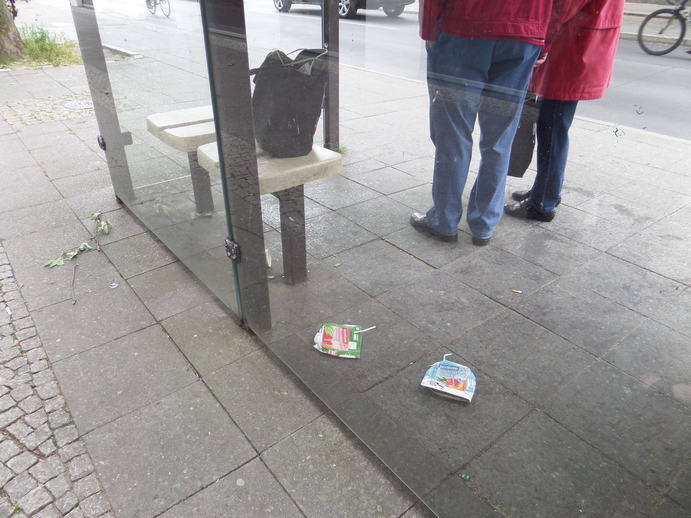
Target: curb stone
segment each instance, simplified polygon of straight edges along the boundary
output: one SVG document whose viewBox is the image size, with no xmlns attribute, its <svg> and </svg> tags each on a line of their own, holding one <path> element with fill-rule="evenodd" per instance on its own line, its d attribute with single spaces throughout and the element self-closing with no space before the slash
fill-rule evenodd
<svg viewBox="0 0 691 518">
<path fill-rule="evenodd" d="M 95 471 L 93 462 L 74 424 L 22 295 L 3 245 L 0 240 L 0 516 L 16 518 L 114 518 L 112 508 Z"/>
</svg>

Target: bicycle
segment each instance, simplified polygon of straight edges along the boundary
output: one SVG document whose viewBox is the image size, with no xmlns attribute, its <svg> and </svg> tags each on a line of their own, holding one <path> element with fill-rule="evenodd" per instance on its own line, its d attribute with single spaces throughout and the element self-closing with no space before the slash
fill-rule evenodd
<svg viewBox="0 0 691 518">
<path fill-rule="evenodd" d="M 160 6 L 162 12 L 166 17 L 170 17 L 170 0 L 146 0 L 146 5 L 151 14 L 155 15 L 157 6 Z"/>
<path fill-rule="evenodd" d="M 686 33 L 687 23 L 691 23 L 691 12 L 686 9 L 687 0 L 682 0 L 673 8 L 660 9 L 648 15 L 643 21 L 638 32 L 638 43 L 645 52 L 652 55 L 660 56 L 671 52 L 681 45 Z"/>
</svg>

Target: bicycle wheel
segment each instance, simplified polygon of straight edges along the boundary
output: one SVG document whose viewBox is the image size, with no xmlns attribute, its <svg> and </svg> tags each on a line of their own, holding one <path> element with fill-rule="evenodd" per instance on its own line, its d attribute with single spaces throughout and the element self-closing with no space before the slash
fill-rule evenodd
<svg viewBox="0 0 691 518">
<path fill-rule="evenodd" d="M 686 30 L 686 20 L 681 16 L 677 10 L 671 9 L 661 9 L 652 13 L 646 17 L 639 28 L 638 37 L 638 42 L 641 47 L 646 53 L 659 56 L 671 52 L 681 44 L 684 38 Z"/>
<path fill-rule="evenodd" d="M 170 16 L 171 9 L 169 0 L 159 0 L 159 4 L 161 8 L 161 10 L 166 17 Z"/>
<path fill-rule="evenodd" d="M 156 10 L 156 4 L 155 0 L 146 0 L 146 5 L 151 14 L 155 14 Z"/>
</svg>

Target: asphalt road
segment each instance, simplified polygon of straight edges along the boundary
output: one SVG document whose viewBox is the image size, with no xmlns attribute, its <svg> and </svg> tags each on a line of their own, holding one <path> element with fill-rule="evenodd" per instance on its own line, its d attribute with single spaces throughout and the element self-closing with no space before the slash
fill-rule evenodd
<svg viewBox="0 0 691 518">
<path fill-rule="evenodd" d="M 578 115 L 691 140 L 691 56 L 681 48 L 666 56 L 654 57 L 642 52 L 635 41 L 621 40 L 612 85 L 604 99 L 580 103 Z M 357 19 L 340 21 L 341 62 L 346 64 L 396 76 L 424 80 L 426 55 L 418 34 L 417 16 L 415 3 L 399 18 L 389 18 L 380 10 L 359 11 Z M 276 48 L 288 51 L 298 48 L 321 46 L 321 8 L 314 6 L 294 5 L 290 13 L 278 13 L 270 0 L 245 0 L 248 42 L 253 55 L 262 57 L 267 49 Z M 143 0 L 94 0 L 102 26 L 128 24 L 132 31 L 141 30 L 150 32 L 151 48 L 161 47 L 161 35 L 166 35 L 165 41 L 175 41 L 175 33 L 200 34 L 199 3 L 187 0 L 172 0 L 173 11 L 170 20 L 160 15 L 152 16 L 147 12 Z M 72 35 L 73 31 L 67 1 L 57 3 L 52 0 L 33 0 L 28 4 L 21 4 L 20 21 L 27 23 L 36 22 Z M 147 55 L 147 48 L 128 48 L 132 41 L 103 41 Z"/>
</svg>

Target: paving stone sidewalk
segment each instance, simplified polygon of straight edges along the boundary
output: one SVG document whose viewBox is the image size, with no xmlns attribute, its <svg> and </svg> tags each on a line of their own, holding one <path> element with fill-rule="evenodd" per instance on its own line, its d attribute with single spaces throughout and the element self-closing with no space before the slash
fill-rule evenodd
<svg viewBox="0 0 691 518">
<path fill-rule="evenodd" d="M 0 487 L 0 517 L 81 518 L 113 517 L 109 501 L 104 494 L 92 461 L 79 434 L 63 397 L 28 309 L 23 299 L 3 245 L 0 240 Z"/>
</svg>

